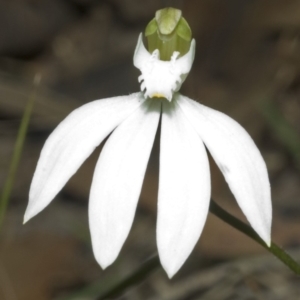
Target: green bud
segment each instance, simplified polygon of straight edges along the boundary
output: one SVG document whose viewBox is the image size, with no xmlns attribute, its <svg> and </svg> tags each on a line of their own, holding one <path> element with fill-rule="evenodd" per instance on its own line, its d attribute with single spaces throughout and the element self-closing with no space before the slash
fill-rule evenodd
<svg viewBox="0 0 300 300">
<path fill-rule="evenodd" d="M 181 17 L 182 13 L 180 10 L 171 8 L 166 8 L 164 9 L 158 10 L 155 15 L 155 19 L 157 23 L 159 32 L 163 35 L 168 35 L 172 33 L 175 29 Z"/>
<path fill-rule="evenodd" d="M 178 51 L 181 56 L 185 55 L 189 50 L 192 38 L 192 33 L 190 28 L 186 20 L 182 17 L 182 13 L 180 10 L 173 8 L 167 8 L 156 11 L 155 18 L 150 21 L 146 28 L 145 33 L 148 43 L 148 50 L 151 54 L 154 50 L 159 49 L 160 53 L 160 59 L 166 61 L 170 59 L 174 51 Z"/>
</svg>

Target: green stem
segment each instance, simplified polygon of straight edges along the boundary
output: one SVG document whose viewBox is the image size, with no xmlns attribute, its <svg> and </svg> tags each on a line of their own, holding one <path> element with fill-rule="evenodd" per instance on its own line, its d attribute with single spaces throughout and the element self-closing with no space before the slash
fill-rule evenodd
<svg viewBox="0 0 300 300">
<path fill-rule="evenodd" d="M 127 277 L 122 280 L 121 280 L 114 285 L 106 291 L 96 298 L 96 300 L 103 300 L 121 293 L 122 292 L 128 288 L 141 282 L 151 273 L 157 268 L 160 266 L 158 255 L 154 255 L 150 258 L 135 271 Z"/>
<path fill-rule="evenodd" d="M 300 265 L 288 254 L 282 249 L 274 243 L 272 241 L 271 247 L 268 247 L 265 243 L 256 233 L 250 226 L 246 224 L 227 212 L 225 210 L 212 200 L 211 199 L 210 206 L 210 212 L 225 222 L 246 235 L 264 247 L 286 265 L 290 269 L 296 274 L 300 276 Z M 137 270 L 126 278 L 117 282 L 111 287 L 106 291 L 96 298 L 96 300 L 101 300 L 108 299 L 108 297 L 119 294 L 123 292 L 127 289 L 145 279 L 152 271 L 160 266 L 159 259 L 157 255 L 155 255 L 150 259 L 143 265 Z"/>
<path fill-rule="evenodd" d="M 265 243 L 256 233 L 251 227 L 233 216 L 227 212 L 225 210 L 212 200 L 211 199 L 210 206 L 210 212 L 228 224 L 235 228 L 249 237 L 261 245 L 280 260 L 297 275 L 300 275 L 300 265 L 289 255 L 282 249 L 274 243 L 272 242 L 269 248 Z"/>
<path fill-rule="evenodd" d="M 37 75 L 34 80 L 34 84 L 35 86 L 34 90 L 30 96 L 26 105 L 24 113 L 22 118 L 14 148 L 12 157 L 11 162 L 9 168 L 8 175 L 4 184 L 0 199 L 0 229 L 1 229 L 8 204 L 12 189 L 16 173 L 19 163 L 21 156 L 26 135 L 34 103 L 36 92 L 36 87 L 39 83 L 40 79 L 40 75 Z"/>
</svg>

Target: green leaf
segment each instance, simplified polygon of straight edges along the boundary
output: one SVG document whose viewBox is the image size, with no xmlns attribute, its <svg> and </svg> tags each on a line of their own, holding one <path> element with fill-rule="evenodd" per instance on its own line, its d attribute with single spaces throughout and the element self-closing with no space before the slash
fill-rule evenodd
<svg viewBox="0 0 300 300">
<path fill-rule="evenodd" d="M 300 138 L 299 134 L 295 128 L 288 122 L 278 107 L 270 100 L 261 100 L 258 105 L 263 115 L 274 133 L 284 146 L 293 158 L 299 170 L 300 168 Z"/>
<path fill-rule="evenodd" d="M 40 76 L 36 75 L 34 82 L 35 87 L 33 93 L 30 95 L 27 103 L 25 109 L 21 122 L 18 133 L 13 152 L 11 162 L 9 168 L 8 175 L 4 184 L 0 199 L 0 229 L 1 229 L 4 218 L 7 208 L 17 170 L 22 153 L 24 143 L 26 136 L 31 114 L 36 96 L 36 88 L 40 81 Z"/>
</svg>

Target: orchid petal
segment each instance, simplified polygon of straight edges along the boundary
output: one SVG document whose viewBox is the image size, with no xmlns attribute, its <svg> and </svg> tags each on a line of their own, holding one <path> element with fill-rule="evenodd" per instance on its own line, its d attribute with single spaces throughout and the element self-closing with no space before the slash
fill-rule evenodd
<svg viewBox="0 0 300 300">
<path fill-rule="evenodd" d="M 61 122 L 48 138 L 42 150 L 33 179 L 30 189 L 29 198 L 29 203 L 25 214 L 24 223 L 34 216 L 46 207 L 76 171 L 84 161 L 112 130 L 117 126 L 137 108 L 142 104 L 145 99 L 141 93 L 136 93 L 131 95 L 104 99 L 91 102 L 82 106 L 71 113 L 66 119 Z"/>
<path fill-rule="evenodd" d="M 159 184 L 158 207 L 157 236 L 158 249 L 161 262 L 169 277 L 172 277 L 182 265 L 190 254 L 200 236 L 208 213 L 210 196 L 210 177 L 208 160 L 205 148 L 197 133 L 186 118 L 176 103 L 173 102 L 169 103 L 165 101 L 163 105 L 160 158 Z"/>
<path fill-rule="evenodd" d="M 89 211 L 89 219 L 93 248 L 96 259 L 103 269 L 109 266 L 117 257 L 128 234 L 132 224 L 145 173 L 160 117 L 161 101 L 157 99 L 153 101 L 149 100 L 140 107 L 125 121 L 117 128 L 108 140 L 103 149 L 97 164 L 94 175 L 90 194 Z"/>
<path fill-rule="evenodd" d="M 266 165 L 259 151 L 254 142 L 247 132 L 235 121 L 226 115 L 222 113 L 202 105 L 188 98 L 178 94 L 176 97 L 179 105 L 202 139 L 219 167 L 238 203 L 251 225 L 261 238 L 265 241 L 267 245 L 270 245 L 272 211 L 270 189 L 270 185 Z"/>
<path fill-rule="evenodd" d="M 178 58 L 180 53 L 175 51 L 172 56 L 170 61 L 163 61 L 159 59 L 159 50 L 157 49 L 151 54 L 147 51 L 143 43 L 142 34 L 140 34 L 134 55 L 134 64 L 142 73 L 139 78 L 139 81 L 142 81 L 141 90 L 145 92 L 145 96 L 149 96 L 150 98 L 157 97 L 164 97 L 170 101 L 172 101 L 173 93 L 179 90 L 191 69 L 194 60 L 196 43 L 193 39 L 190 46 L 189 52 Z"/>
</svg>

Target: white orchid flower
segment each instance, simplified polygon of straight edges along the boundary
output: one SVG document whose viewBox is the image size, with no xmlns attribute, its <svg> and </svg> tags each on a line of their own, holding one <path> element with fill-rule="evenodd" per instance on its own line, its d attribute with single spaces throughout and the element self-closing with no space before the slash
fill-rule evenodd
<svg viewBox="0 0 300 300">
<path fill-rule="evenodd" d="M 241 126 L 226 115 L 198 103 L 177 92 L 190 70 L 194 59 L 195 40 L 189 42 L 190 47 L 184 55 L 174 50 L 170 60 L 160 60 L 160 49 L 151 52 L 146 51 L 140 34 L 134 57 L 134 65 L 141 70 L 141 92 L 129 95 L 98 100 L 84 105 L 74 111 L 60 123 L 47 140 L 41 153 L 30 189 L 29 201 L 24 220 L 28 220 L 37 214 L 47 206 L 96 147 L 112 132 L 100 155 L 94 174 L 90 193 L 89 208 L 89 220 L 93 249 L 96 259 L 103 269 L 115 261 L 131 228 L 142 186 L 143 180 L 160 118 L 161 124 L 157 231 L 157 243 L 160 261 L 170 278 L 178 271 L 192 251 L 200 236 L 208 214 L 211 191 L 210 172 L 205 145 L 219 167 L 239 205 L 253 228 L 266 244 L 270 246 L 270 237 L 272 213 L 270 187 L 266 166 L 260 153 L 251 138 Z M 159 12 L 155 19 L 159 27 L 162 23 Z M 182 19 L 176 12 L 177 19 L 174 26 Z"/>
</svg>

